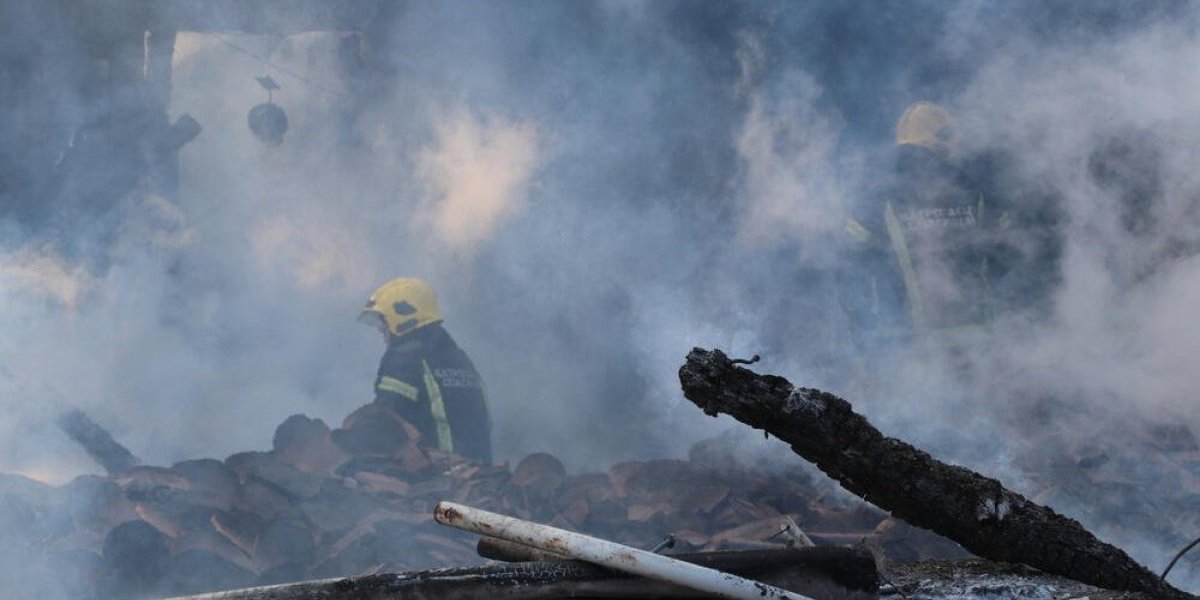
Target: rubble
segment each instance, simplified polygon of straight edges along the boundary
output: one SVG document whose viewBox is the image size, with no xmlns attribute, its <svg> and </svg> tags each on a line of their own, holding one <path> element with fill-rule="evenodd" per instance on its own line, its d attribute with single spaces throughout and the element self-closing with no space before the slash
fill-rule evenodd
<svg viewBox="0 0 1200 600">
<path fill-rule="evenodd" d="M 857 544 L 868 538 L 908 557 L 947 558 L 966 556 L 964 551 L 928 532 L 906 532 L 902 537 L 879 527 L 888 516 L 862 502 L 831 502 L 803 471 L 767 472 L 738 465 L 714 443 L 699 444 L 689 459 L 620 463 L 607 472 L 572 474 L 551 454 L 536 453 L 512 465 L 481 465 L 457 456 L 419 447 L 417 431 L 386 409 L 370 403 L 348 416 L 339 428 L 296 414 L 279 425 L 270 451 L 239 452 L 225 459 L 185 460 L 169 467 L 135 466 L 108 477 L 84 476 L 58 488 L 13 476 L 0 479 L 0 499 L 22 498 L 22 509 L 34 516 L 19 518 L 23 529 L 37 528 L 37 551 L 29 558 L 40 566 L 77 573 L 82 584 L 72 588 L 112 599 L 192 594 L 237 587 L 482 564 L 473 536 L 437 526 L 432 519 L 434 506 L 443 499 L 582 532 L 647 550 L 673 533 L 677 552 L 783 548 L 784 538 L 769 539 L 791 518 L 819 544 Z M 150 551 L 157 561 L 132 570 L 119 557 Z"/>
<path fill-rule="evenodd" d="M 183 461 L 170 466 L 134 465 L 106 477 L 87 475 L 57 488 L 15 475 L 0 476 L 0 513 L 8 546 L 27 548 L 31 571 L 59 574 L 56 591 L 77 598 L 147 598 L 339 578 L 373 581 L 387 573 L 417 574 L 452 566 L 476 573 L 485 562 L 480 553 L 503 558 L 510 549 L 477 549 L 474 537 L 435 525 L 432 517 L 435 504 L 448 500 L 649 550 L 670 534 L 675 552 L 774 551 L 807 537 L 820 548 L 849 546 L 869 551 L 891 580 L 882 588 L 915 597 L 970 597 L 956 581 L 971 578 L 947 566 L 932 574 L 919 571 L 933 559 L 962 559 L 972 556 L 957 543 L 914 525 L 942 526 L 904 507 L 932 507 L 948 501 L 941 490 L 916 482 L 880 492 L 869 478 L 850 479 L 849 489 L 863 492 L 892 515 L 836 489 L 802 465 L 751 465 L 740 461 L 727 445 L 712 439 L 697 443 L 686 458 L 623 462 L 603 472 L 571 473 L 553 454 L 537 453 L 511 464 L 484 465 L 421 446 L 418 431 L 385 408 L 370 403 L 353 412 L 337 428 L 298 414 L 279 425 L 269 450 L 237 453 L 222 460 L 209 458 Z M 1020 520 L 1033 504 L 982 478 L 988 492 L 963 513 L 993 529 Z M 839 414 L 838 403 L 823 396 L 806 403 L 795 397 L 786 381 L 743 372 L 743 399 L 776 390 L 794 417 L 811 415 L 827 419 Z M 1097 590 L 1080 584 L 1021 577 L 1002 564 L 980 562 L 971 567 L 983 574 L 974 582 L 998 581 L 999 590 L 1036 584 L 1051 590 Z M 1103 461 L 1089 448 L 1068 459 L 1071 467 L 1097 474 L 1124 458 L 1109 449 Z M 819 430 L 794 444 L 800 449 L 832 442 Z M 885 439 L 864 423 L 846 424 L 861 439 Z M 893 467 L 888 474 L 918 471 L 923 457 L 913 449 L 913 462 Z M 1168 450 L 1190 456 L 1197 451 L 1179 434 Z M 1038 558 L 1007 545 L 1009 562 L 1036 562 Z M 1116 587 L 1121 585 L 1076 570 L 1071 578 Z M 135 563 L 129 556 L 152 555 L 154 560 Z M 694 381 L 684 381 L 688 396 L 695 397 Z M 773 434 L 785 420 L 773 415 Z M 1101 568 L 1080 560 L 1076 563 L 1094 571 Z M 1133 598 L 1131 593 L 1094 597 Z"/>
</svg>

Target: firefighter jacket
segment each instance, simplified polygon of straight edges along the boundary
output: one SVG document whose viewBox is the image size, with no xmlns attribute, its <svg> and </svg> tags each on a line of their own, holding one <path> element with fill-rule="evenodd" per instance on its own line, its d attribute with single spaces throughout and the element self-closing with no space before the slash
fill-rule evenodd
<svg viewBox="0 0 1200 600">
<path fill-rule="evenodd" d="M 967 185 L 958 172 L 923 149 L 914 148 L 899 157 L 895 180 L 862 215 L 847 218 L 846 229 L 853 244 L 851 266 L 841 277 L 839 296 L 853 327 L 856 346 L 915 338 L 952 343 L 973 336 L 986 329 L 997 309 L 992 287 L 998 269 L 1009 263 L 1010 249 L 1004 241 L 1012 220 L 983 190 Z"/>
<path fill-rule="evenodd" d="M 490 463 L 492 458 L 489 415 L 483 381 L 469 357 L 457 345 L 440 323 L 432 323 L 404 336 L 394 337 L 382 358 L 375 383 L 376 401 L 392 409 L 420 431 L 423 445 L 447 452 L 453 452 L 484 463 Z"/>
</svg>

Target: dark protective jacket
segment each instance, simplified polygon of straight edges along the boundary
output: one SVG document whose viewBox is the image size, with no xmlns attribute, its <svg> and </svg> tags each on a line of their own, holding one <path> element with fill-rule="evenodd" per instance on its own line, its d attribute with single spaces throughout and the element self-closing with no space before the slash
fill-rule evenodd
<svg viewBox="0 0 1200 600">
<path fill-rule="evenodd" d="M 401 337 L 394 337 L 382 358 L 375 383 L 376 401 L 392 409 L 420 431 L 423 445 L 488 463 L 492 460 L 490 424 L 483 381 L 469 357 L 461 350 L 439 322 L 428 325 Z"/>
<path fill-rule="evenodd" d="M 854 329 L 855 344 L 861 348 L 915 337 L 955 345 L 988 329 L 995 315 L 1013 308 L 1009 291 L 1013 269 L 1024 260 L 1018 233 L 1009 207 L 998 201 L 993 188 L 924 148 L 899 148 L 894 179 L 876 199 L 878 203 L 847 221 L 846 229 L 853 242 L 851 268 L 842 273 L 839 295 Z M 1031 302 L 1030 293 L 1021 292 L 1022 302 Z"/>
</svg>

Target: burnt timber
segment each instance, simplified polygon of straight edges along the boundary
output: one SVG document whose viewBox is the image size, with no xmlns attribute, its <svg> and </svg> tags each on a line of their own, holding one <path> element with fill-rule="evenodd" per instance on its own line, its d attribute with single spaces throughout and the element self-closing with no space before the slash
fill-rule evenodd
<svg viewBox="0 0 1200 600">
<path fill-rule="evenodd" d="M 1162 598 L 1189 598 L 1130 558 L 1124 551 L 1100 541 L 1077 522 L 1005 488 L 1000 482 L 959 466 L 949 465 L 904 442 L 883 435 L 843 399 L 820 390 L 796 387 L 782 377 L 758 374 L 738 366 L 721 351 L 694 348 L 678 372 L 685 396 L 709 415 L 726 414 L 777 437 L 847 489 L 912 524 L 944 535 L 980 556 L 999 561 L 1025 564 L 1047 572 L 1108 589 L 1145 592 Z"/>
<path fill-rule="evenodd" d="M 57 425 L 73 440 L 82 446 L 89 456 L 104 468 L 109 475 L 116 475 L 141 463 L 126 447 L 116 441 L 109 432 L 99 425 L 81 410 L 73 409 L 60 416 L 56 421 Z"/>
</svg>

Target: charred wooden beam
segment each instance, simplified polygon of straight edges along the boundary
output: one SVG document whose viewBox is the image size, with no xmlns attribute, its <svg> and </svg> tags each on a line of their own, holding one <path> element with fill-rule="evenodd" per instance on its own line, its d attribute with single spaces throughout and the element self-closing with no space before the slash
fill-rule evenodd
<svg viewBox="0 0 1200 600">
<path fill-rule="evenodd" d="M 796 387 L 782 377 L 758 374 L 740 367 L 720 351 L 695 348 L 678 372 L 685 396 L 711 416 L 724 412 L 744 423 L 778 437 L 849 490 L 914 525 L 942 534 L 983 558 L 1022 564 L 1107 589 L 1140 591 L 1167 598 L 1191 598 L 1160 579 L 1121 550 L 1099 540 L 1080 524 L 1003 487 L 999 482 L 962 467 L 947 464 L 906 443 L 883 435 L 845 400 L 818 390 Z"/>
<path fill-rule="evenodd" d="M 108 431 L 96 423 L 79 409 L 73 409 L 60 416 L 55 423 L 72 439 L 82 446 L 89 456 L 104 468 L 109 475 L 115 475 L 141 463 L 129 450 L 115 440 Z"/>
<path fill-rule="evenodd" d="M 174 600 L 381 600 L 387 599 L 532 600 L 573 597 L 693 599 L 709 597 L 688 589 L 626 575 L 579 561 L 553 561 L 430 570 L 412 573 L 386 574 L 279 585 L 183 597 Z M 865 550 L 837 547 L 701 553 L 677 557 L 689 562 L 792 589 L 818 599 L 866 599 L 876 597 L 876 572 L 872 557 Z"/>
</svg>

